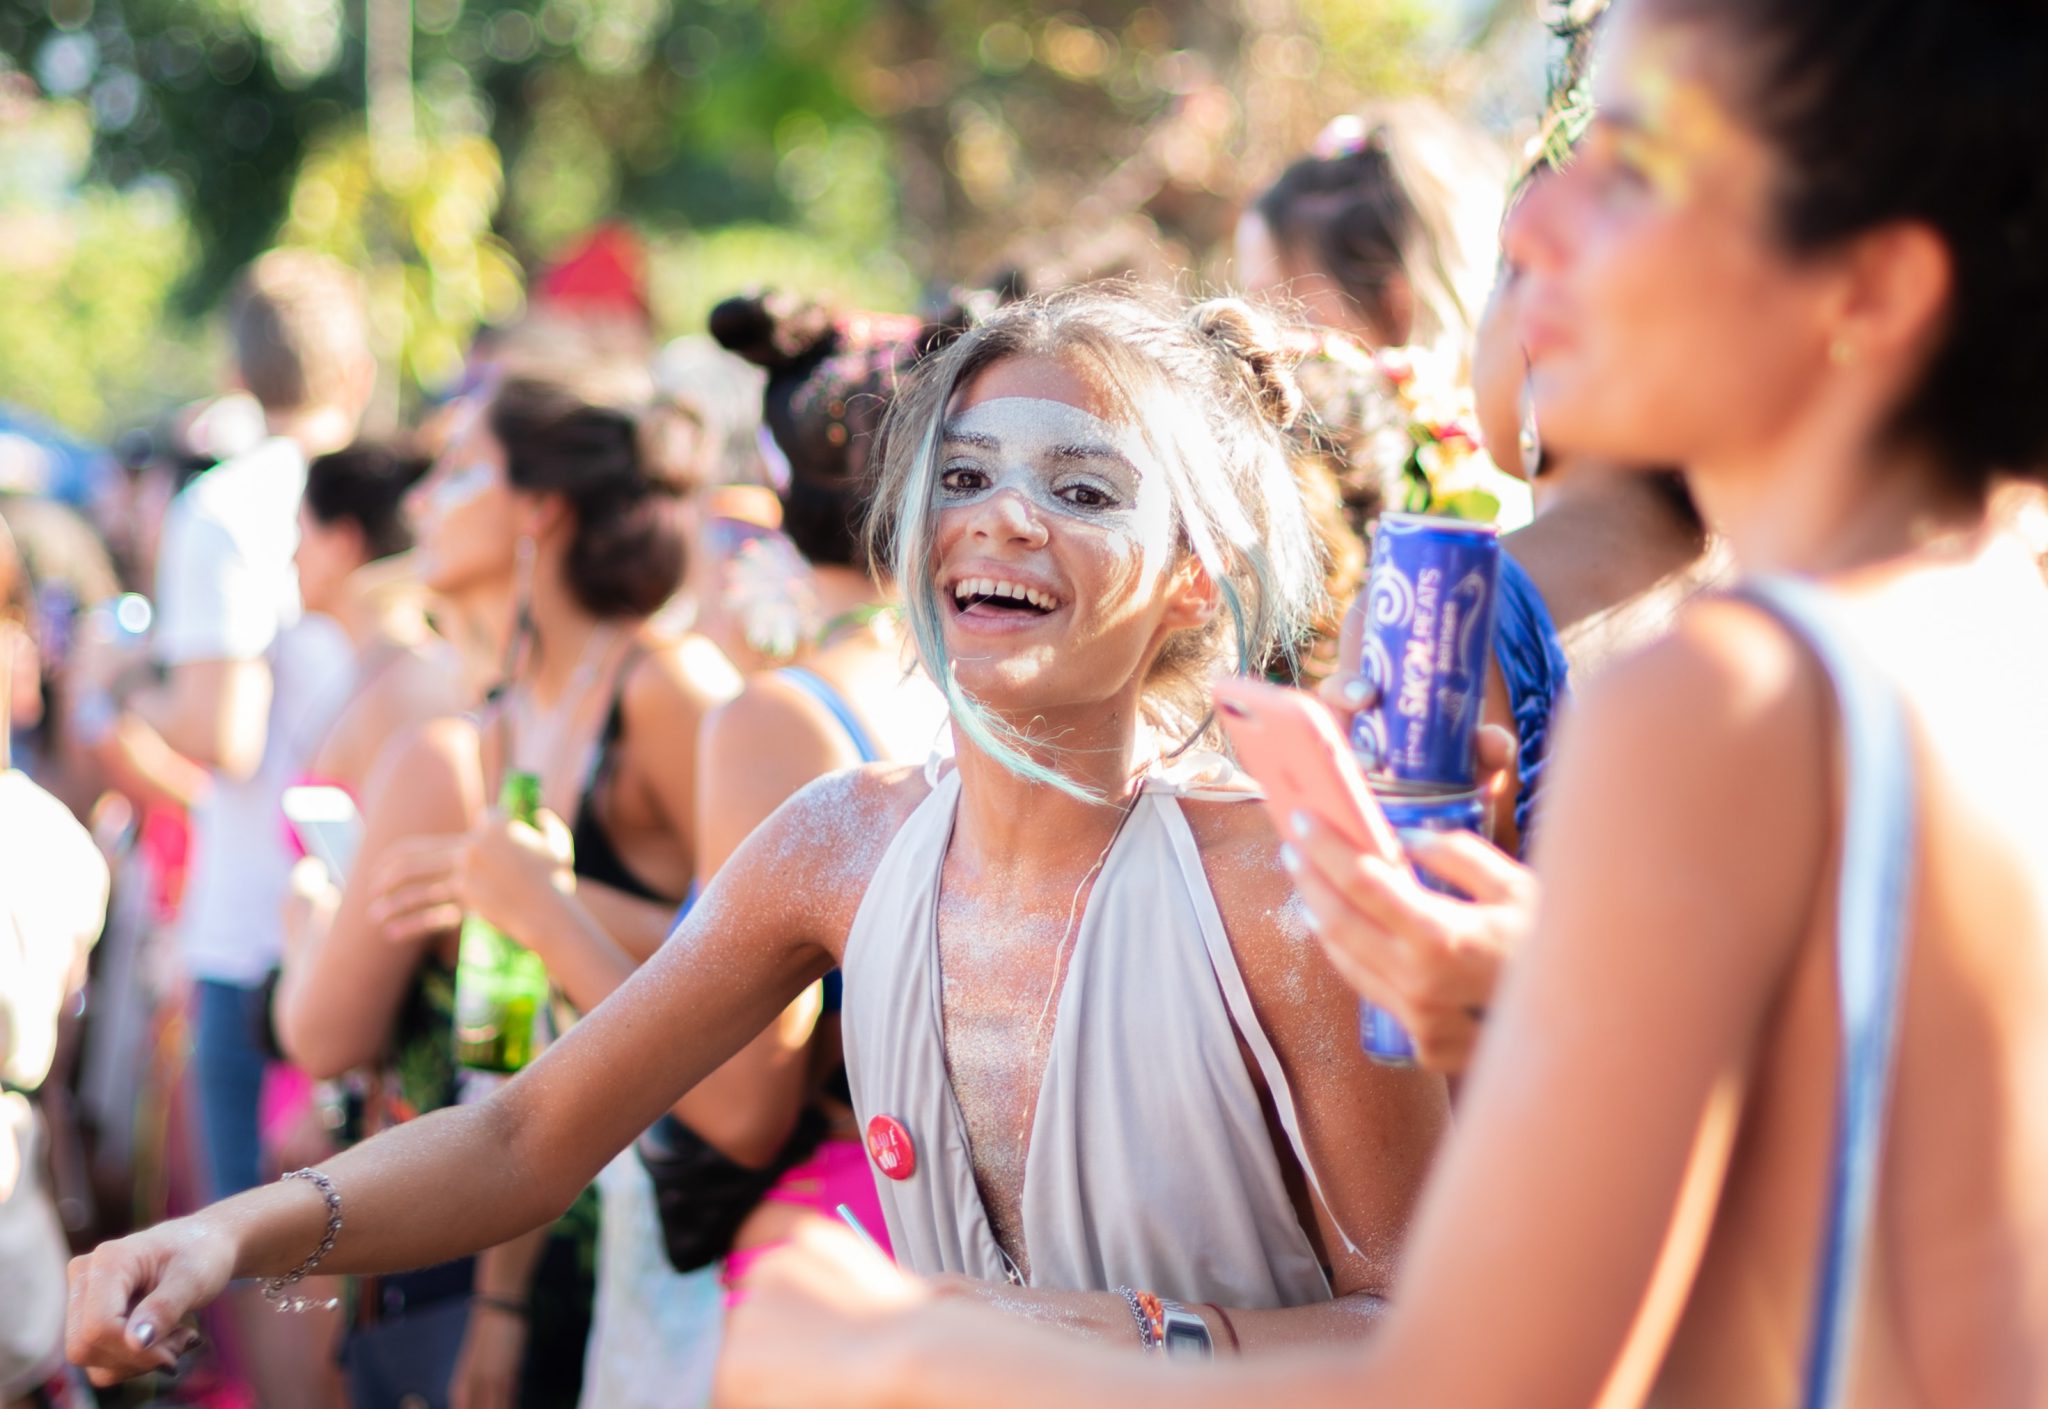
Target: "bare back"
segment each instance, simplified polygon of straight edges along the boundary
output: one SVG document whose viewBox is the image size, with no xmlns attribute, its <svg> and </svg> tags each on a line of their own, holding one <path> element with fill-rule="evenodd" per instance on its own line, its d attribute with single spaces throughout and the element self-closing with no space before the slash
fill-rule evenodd
<svg viewBox="0 0 2048 1409">
<path fill-rule="evenodd" d="M 2028 645 L 2048 640 L 2048 590 L 2018 555 L 1997 554 L 1973 566 L 1924 572 L 1905 583 L 1846 584 L 1841 599 L 1859 641 L 1904 693 L 1917 736 L 1918 860 L 1900 1045 L 1855 1382 L 1855 1403 L 1870 1406 L 2033 1406 L 2048 1396 L 2048 1030 L 2048 822 L 2037 802 L 2048 790 L 2048 756 L 2039 727 L 2048 712 L 2048 655 Z M 1663 1403 L 1794 1403 L 1805 1358 L 1840 1063 L 1832 904 L 1815 914 L 1762 1040 L 1713 1235 L 1665 1370 Z"/>
</svg>

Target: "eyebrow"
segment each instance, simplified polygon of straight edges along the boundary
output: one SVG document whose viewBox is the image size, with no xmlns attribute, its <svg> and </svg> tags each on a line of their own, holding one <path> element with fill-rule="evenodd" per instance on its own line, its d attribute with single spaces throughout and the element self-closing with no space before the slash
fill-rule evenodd
<svg viewBox="0 0 2048 1409">
<path fill-rule="evenodd" d="M 1055 445 L 1049 453 L 1055 460 L 1106 461 L 1122 467 L 1134 475 L 1141 473 L 1138 468 L 1119 448 L 1097 442 L 1074 442 Z M 991 451 L 1001 450 L 1001 439 L 990 433 L 962 429 L 955 424 L 948 424 L 942 431 L 942 443 L 961 444 Z"/>
</svg>

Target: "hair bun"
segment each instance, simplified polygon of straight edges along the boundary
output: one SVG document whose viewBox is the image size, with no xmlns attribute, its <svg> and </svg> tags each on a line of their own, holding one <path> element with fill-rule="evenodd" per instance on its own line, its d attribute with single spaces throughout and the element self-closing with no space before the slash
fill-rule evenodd
<svg viewBox="0 0 2048 1409">
<path fill-rule="evenodd" d="M 778 292 L 766 291 L 756 294 L 730 297 L 716 305 L 709 316 L 709 332 L 722 347 L 751 363 L 772 372 L 785 369 L 818 353 L 835 329 L 829 311 L 816 303 Z"/>
<path fill-rule="evenodd" d="M 701 413 L 692 405 L 672 397 L 656 397 L 637 415 L 638 456 L 641 474 L 650 492 L 679 496 L 695 492 L 709 480 L 715 448 Z"/>
<path fill-rule="evenodd" d="M 1208 341 L 1236 361 L 1256 405 L 1269 421 L 1284 431 L 1293 427 L 1304 410 L 1304 397 L 1293 372 L 1298 357 L 1288 351 L 1277 325 L 1239 298 L 1218 298 L 1199 303 L 1188 313 L 1191 324 Z"/>
</svg>

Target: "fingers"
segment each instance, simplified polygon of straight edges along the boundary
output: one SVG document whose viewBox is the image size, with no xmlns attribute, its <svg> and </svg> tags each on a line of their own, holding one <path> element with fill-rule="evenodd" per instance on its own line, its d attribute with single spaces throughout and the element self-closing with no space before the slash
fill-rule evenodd
<svg viewBox="0 0 2048 1409">
<path fill-rule="evenodd" d="M 1340 628 L 1339 662 L 1336 680 L 1353 680 L 1359 676 L 1369 607 L 1369 592 L 1359 592 L 1346 612 Z M 1365 707 L 1362 703 L 1351 706 L 1355 708 Z"/>
<path fill-rule="evenodd" d="M 572 864 L 574 855 L 573 838 L 570 826 L 557 814 L 543 807 L 538 813 L 535 820 L 535 826 L 542 838 L 548 852 L 559 865 L 568 866 Z"/>
<path fill-rule="evenodd" d="M 464 918 L 464 908 L 452 898 L 422 898 L 402 900 L 391 906 L 381 918 L 374 909 L 371 916 L 386 939 L 394 943 L 410 943 L 459 928 Z"/>
<path fill-rule="evenodd" d="M 1324 825 L 1309 818 L 1285 860 L 1327 955 L 1342 977 L 1367 999 L 1389 1010 L 1409 1029 L 1426 1064 L 1441 1070 L 1467 1058 L 1477 1037 L 1475 1013 L 1489 1001 L 1497 978 L 1501 945 L 1493 936 L 1503 928 L 1500 907 L 1474 905 L 1432 892 L 1417 882 L 1406 866 L 1359 853 Z M 1497 866 L 1476 839 L 1461 838 L 1460 856 L 1473 847 L 1481 848 L 1482 883 L 1507 892 L 1523 882 L 1512 862 Z"/>
<path fill-rule="evenodd" d="M 434 836 L 403 839 L 392 844 L 379 861 L 372 878 L 376 891 L 383 895 L 412 884 L 452 874 L 468 841 L 466 836 Z"/>
<path fill-rule="evenodd" d="M 141 1269 L 132 1254 L 123 1257 L 118 1250 L 112 1256 L 99 1253 L 72 1259 L 66 1322 L 66 1357 L 86 1370 L 94 1385 L 103 1388 L 142 1373 L 169 1369 L 176 1357 L 167 1344 L 158 1344 L 160 1325 L 175 1325 L 177 1317 L 163 1318 L 160 1311 L 131 1317 L 128 1307 Z"/>
<path fill-rule="evenodd" d="M 460 925 L 462 914 L 462 899 L 455 867 L 464 838 L 451 845 L 448 839 L 436 838 L 431 853 L 423 848 L 397 849 L 379 866 L 375 879 L 377 895 L 367 909 L 367 917 L 388 939 L 407 942 Z"/>
<path fill-rule="evenodd" d="M 1478 731 L 1476 743 L 1476 756 L 1481 776 L 1490 773 L 1515 773 L 1518 767 L 1519 743 L 1513 732 L 1497 724 L 1484 724 Z"/>
<path fill-rule="evenodd" d="M 1469 832 L 1414 832 L 1403 837 L 1410 858 L 1418 869 L 1478 902 L 1533 907 L 1536 888 L 1533 872 L 1484 839 Z"/>
</svg>

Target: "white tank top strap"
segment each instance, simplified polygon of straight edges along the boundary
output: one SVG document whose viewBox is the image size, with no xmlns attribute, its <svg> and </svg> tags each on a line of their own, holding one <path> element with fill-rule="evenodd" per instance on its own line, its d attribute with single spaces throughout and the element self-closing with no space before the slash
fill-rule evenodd
<svg viewBox="0 0 2048 1409">
<path fill-rule="evenodd" d="M 1314 1197 L 1321 1204 L 1348 1251 L 1358 1256 L 1360 1249 L 1340 1223 L 1322 1190 L 1315 1165 L 1307 1148 L 1291 1086 L 1271 1042 L 1257 1018 L 1214 896 L 1190 825 L 1179 805 L 1168 805 L 1167 833 L 1183 874 L 1213 971 L 1239 1036 L 1252 1053 L 1269 1090 L 1276 1113 Z M 1198 800 L 1259 801 L 1259 793 L 1232 792 L 1195 794 Z"/>
</svg>

